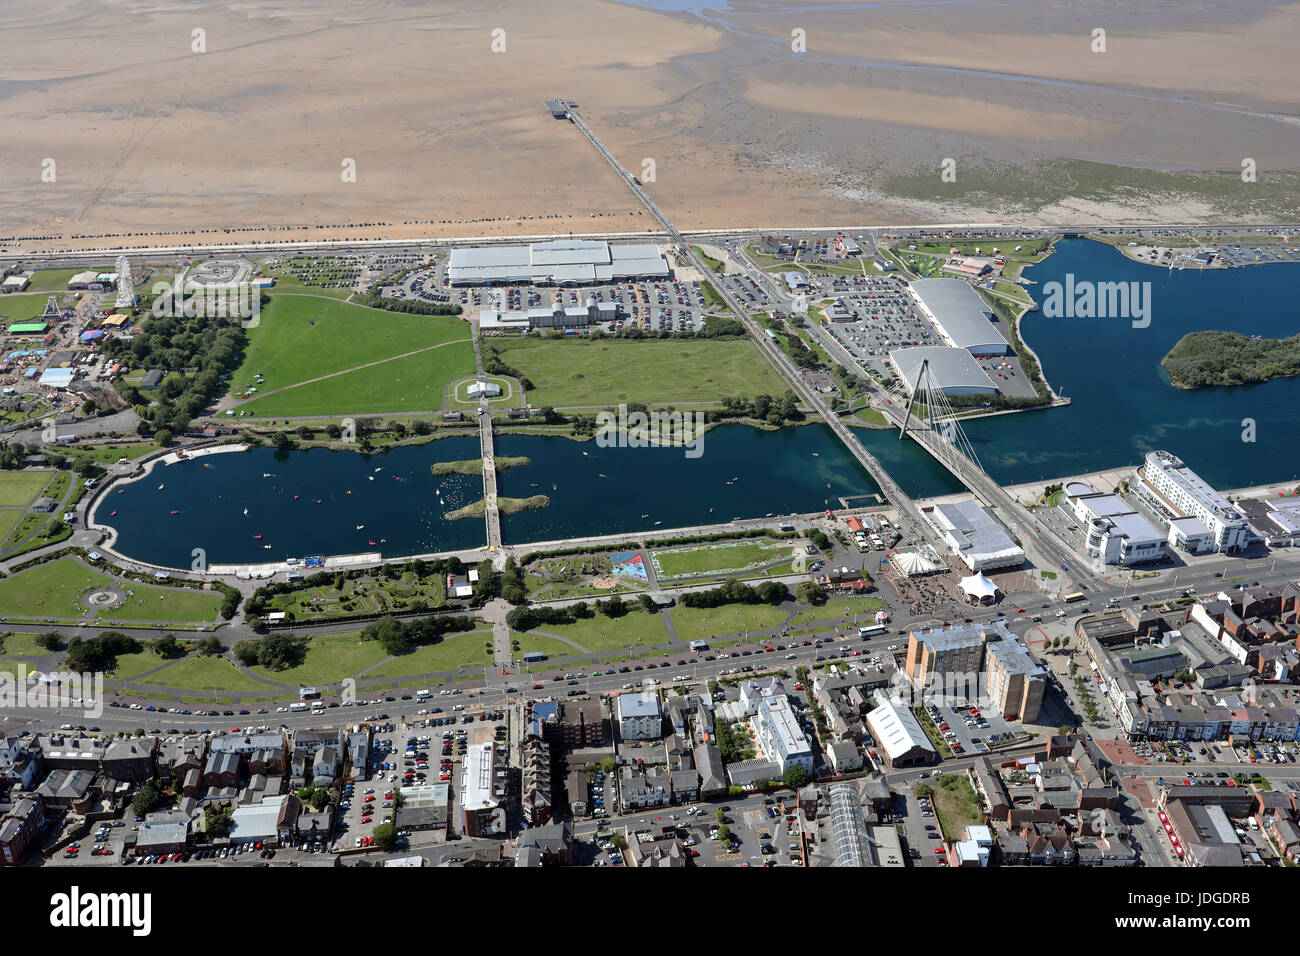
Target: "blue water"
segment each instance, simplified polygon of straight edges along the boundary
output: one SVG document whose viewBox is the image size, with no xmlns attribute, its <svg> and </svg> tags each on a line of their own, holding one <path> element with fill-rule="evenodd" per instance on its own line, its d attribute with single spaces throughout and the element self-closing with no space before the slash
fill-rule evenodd
<svg viewBox="0 0 1300 956">
<path fill-rule="evenodd" d="M 1185 390 L 1172 387 L 1158 363 L 1184 333 L 1217 329 L 1282 338 L 1300 332 L 1296 293 L 1300 283 L 1300 264 L 1276 264 L 1225 270 L 1171 271 L 1133 262 L 1112 246 L 1085 240 L 1063 240 L 1055 253 L 1025 274 L 1039 284 L 1030 290 L 1041 300 L 1041 285 L 1073 273 L 1077 280 L 1151 282 L 1152 318 L 1149 328 L 1137 329 L 1128 320 L 1047 318 L 1042 312 L 1028 314 L 1022 324 L 1024 338 L 1040 357 L 1048 382 L 1074 402 L 1070 407 L 971 422 L 966 429 L 986 470 L 1005 484 L 1138 463 L 1148 451 L 1162 447 L 1176 453 L 1215 487 L 1225 488 L 1292 479 L 1297 473 L 1295 441 L 1300 432 L 1300 379 L 1280 379 L 1254 386 Z M 1241 441 L 1244 418 L 1256 420 L 1256 443 Z"/>
<path fill-rule="evenodd" d="M 665 528 L 724 522 L 733 518 L 813 511 L 839 506 L 837 497 L 874 493 L 879 490 L 864 468 L 846 452 L 827 426 L 819 424 L 768 432 L 741 425 L 722 426 L 705 433 L 700 458 L 687 459 L 680 448 L 615 449 L 553 437 L 505 435 L 497 439 L 497 455 L 530 457 L 532 464 L 499 475 L 499 494 L 519 499 L 543 493 L 552 499 L 548 508 L 503 516 L 503 538 L 508 542 L 547 540 L 652 529 L 658 521 Z"/>
<path fill-rule="evenodd" d="M 264 447 L 241 453 L 220 454 L 155 469 L 150 476 L 108 494 L 99 507 L 96 520 L 119 528 L 118 551 L 137 559 L 173 567 L 191 568 L 193 548 L 204 549 L 208 564 L 269 562 L 315 554 L 332 555 L 378 551 L 390 556 L 469 548 L 484 544 L 484 521 L 471 518 L 448 523 L 442 514 L 483 497 L 480 476 L 432 476 L 431 463 L 480 457 L 477 437 L 443 439 L 426 445 L 400 448 L 374 455 L 319 449 L 283 452 Z"/>
<path fill-rule="evenodd" d="M 1296 334 L 1300 321 L 1295 299 L 1300 263 L 1223 270 L 1173 272 L 1132 262 L 1110 246 L 1083 240 L 1063 240 L 1054 255 L 1027 272 L 1037 299 L 1048 280 L 1151 282 L 1152 322 L 1139 330 L 1123 319 L 1063 319 L 1032 312 L 1022 323 L 1023 335 L 1040 357 L 1048 380 L 1074 402 L 1071 406 L 965 422 L 965 427 L 984 469 L 1005 485 L 1138 464 L 1149 450 L 1164 448 L 1180 456 L 1212 484 L 1223 489 L 1296 478 L 1295 438 L 1300 435 L 1300 378 L 1227 389 L 1179 390 L 1168 384 L 1158 362 L 1182 335 L 1192 330 L 1227 329 L 1274 338 Z M 478 457 L 478 439 L 465 436 L 368 456 L 319 449 L 284 453 L 265 448 L 177 464 L 108 496 L 97 516 L 120 530 L 119 551 L 143 561 L 190 568 L 193 548 L 204 548 L 209 563 L 254 563 L 296 556 L 380 551 L 388 557 L 482 546 L 485 526 L 479 518 L 447 522 L 444 513 L 483 496 L 478 476 L 432 476 L 431 463 Z M 546 493 L 551 507 L 503 517 L 504 540 L 513 543 L 674 527 L 821 509 L 842 496 L 877 493 L 874 482 L 822 424 L 769 432 L 733 424 L 706 433 L 702 458 L 688 460 L 681 449 L 602 449 L 594 443 L 539 436 L 499 435 L 497 454 L 530 457 L 532 464 L 500 474 L 499 493 L 516 498 Z M 960 490 L 955 480 L 910 440 L 899 441 L 896 432 L 859 431 L 860 438 L 907 493 L 918 498 Z M 1246 417 L 1256 422 L 1256 442 L 1240 440 Z"/>
</svg>

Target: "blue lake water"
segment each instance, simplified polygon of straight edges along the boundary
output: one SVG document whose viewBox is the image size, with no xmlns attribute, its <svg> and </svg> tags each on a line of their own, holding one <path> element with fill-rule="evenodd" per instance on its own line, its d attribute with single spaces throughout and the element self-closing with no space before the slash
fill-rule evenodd
<svg viewBox="0 0 1300 956">
<path fill-rule="evenodd" d="M 965 427 L 983 467 L 1006 485 L 1135 464 L 1151 449 L 1168 448 L 1220 489 L 1295 478 L 1295 438 L 1300 435 L 1300 378 L 1253 386 L 1187 391 L 1169 386 L 1158 361 L 1185 332 L 1206 329 L 1228 329 L 1275 338 L 1300 332 L 1295 296 L 1300 264 L 1278 264 L 1229 270 L 1170 272 L 1133 262 L 1108 245 L 1064 239 L 1055 254 L 1028 272 L 1037 299 L 1048 280 L 1151 282 L 1152 322 L 1140 330 L 1124 319 L 1060 319 L 1033 312 L 1022 324 L 1023 335 L 1041 359 L 1048 380 L 1074 402 L 1068 407 L 967 422 Z M 367 456 L 319 449 L 284 453 L 264 448 L 173 465 L 108 497 L 98 511 L 98 520 L 117 526 L 121 552 L 144 561 L 187 568 L 194 548 L 204 548 L 210 563 L 254 563 L 296 556 L 377 551 L 396 556 L 481 546 L 485 540 L 482 520 L 446 521 L 442 515 L 483 495 L 478 476 L 432 476 L 431 463 L 479 457 L 477 439 L 464 436 Z M 768 432 L 734 424 L 707 433 L 702 457 L 688 460 L 681 449 L 602 449 L 594 443 L 539 436 L 499 435 L 497 454 L 529 457 L 533 463 L 501 474 L 500 494 L 513 497 L 548 494 L 551 507 L 503 517 L 503 536 L 510 543 L 674 527 L 825 508 L 840 496 L 877 493 L 876 484 L 821 424 Z M 906 492 L 919 498 L 959 490 L 953 478 L 910 441 L 899 441 L 896 432 L 862 431 L 861 438 Z M 1240 440 L 1246 417 L 1256 422 L 1256 442 Z"/>
</svg>

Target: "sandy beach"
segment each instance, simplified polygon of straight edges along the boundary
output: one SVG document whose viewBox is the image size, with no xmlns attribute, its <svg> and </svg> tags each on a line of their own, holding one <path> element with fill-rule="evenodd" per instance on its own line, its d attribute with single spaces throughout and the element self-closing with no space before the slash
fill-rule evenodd
<svg viewBox="0 0 1300 956">
<path fill-rule="evenodd" d="M 1 33 L 0 245 L 5 251 L 208 242 L 637 231 L 654 224 L 575 129 L 542 110 L 544 97 L 571 98 L 625 166 L 638 174 L 653 160 L 646 187 L 680 227 L 704 229 L 752 226 L 984 221 L 1274 221 L 1300 218 L 1300 127 L 1291 93 L 1300 6 L 1265 3 L 1150 6 L 1115 14 L 1107 5 L 978 0 L 960 4 L 812 2 L 704 4 L 599 0 L 450 0 L 364 4 L 314 0 L 158 4 L 152 0 L 12 0 Z M 958 161 L 957 186 L 940 186 L 937 166 L 947 156 Z M 1242 185 L 1237 174 L 1244 155 L 1258 160 L 1259 182 Z M 1091 27 L 1107 28 L 1107 53 L 1089 51 Z M 807 52 L 789 51 L 794 28 L 806 31 Z M 1171 177 L 1179 170 L 1218 171 L 1183 181 Z"/>
</svg>

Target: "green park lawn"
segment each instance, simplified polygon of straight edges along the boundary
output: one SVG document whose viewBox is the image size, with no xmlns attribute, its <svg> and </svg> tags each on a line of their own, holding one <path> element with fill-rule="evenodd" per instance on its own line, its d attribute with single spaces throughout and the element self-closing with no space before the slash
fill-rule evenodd
<svg viewBox="0 0 1300 956">
<path fill-rule="evenodd" d="M 752 397 L 759 394 L 782 395 L 788 389 L 749 340 L 648 340 L 592 339 L 568 337 L 563 339 L 511 339 L 501 351 L 502 361 L 529 379 L 536 388 L 528 393 L 528 401 L 535 406 L 607 406 L 621 402 L 663 403 L 718 400 L 724 396 Z"/>
<path fill-rule="evenodd" d="M 480 669 L 493 661 L 491 652 L 485 653 L 484 646 L 492 642 L 492 632 L 489 628 L 475 631 L 449 636 L 435 645 L 420 647 L 411 653 L 393 658 L 365 673 L 364 678 L 394 678 L 408 675 L 456 671 L 464 669 Z"/>
<path fill-rule="evenodd" d="M 715 608 L 692 608 L 677 606 L 671 612 L 680 640 L 687 642 L 695 640 L 779 627 L 783 625 L 790 612 L 786 609 L 764 604 L 750 605 L 731 604 Z"/>
<path fill-rule="evenodd" d="M 0 510 L 0 541 L 5 540 L 10 533 L 26 515 L 26 511 L 21 508 L 13 508 L 9 509 Z"/>
<path fill-rule="evenodd" d="M 115 583 L 110 577 L 87 568 L 70 556 L 24 570 L 0 581 L 0 609 L 11 617 L 78 619 L 84 617 L 78 598 L 88 590 L 111 586 Z M 123 585 L 135 594 L 120 606 L 99 613 L 97 620 L 118 622 L 133 621 L 193 623 L 211 622 L 216 618 L 222 598 L 220 592 L 206 592 L 185 588 L 158 588 L 131 581 Z"/>
<path fill-rule="evenodd" d="M 100 621 L 127 622 L 131 621 L 181 623 L 207 623 L 216 620 L 223 597 L 220 592 L 177 587 L 153 587 L 129 580 L 121 585 L 132 594 L 122 605 L 100 612 L 96 619 Z"/>
<path fill-rule="evenodd" d="M 444 385 L 474 369 L 473 347 L 466 327 L 464 340 L 449 342 L 435 348 L 295 388 L 251 402 L 243 407 L 257 416 L 294 416 L 324 414 L 368 414 L 439 411 L 444 408 Z"/>
<path fill-rule="evenodd" d="M 521 632 L 511 631 L 512 658 L 518 660 L 522 659 L 523 655 L 532 652 L 539 652 L 545 655 L 550 660 L 577 656 L 581 653 L 564 642 L 532 632 Z M 518 643 L 519 647 L 517 651 L 512 649 L 514 643 Z"/>
<path fill-rule="evenodd" d="M 39 270 L 33 275 L 27 293 L 44 293 L 63 292 L 67 290 L 67 284 L 74 274 L 93 268 L 96 272 L 111 272 L 115 268 L 112 264 L 107 263 L 97 266 L 89 266 L 84 268 L 50 269 Z"/>
<path fill-rule="evenodd" d="M 0 471 L 0 506 L 12 506 L 25 507 L 34 500 L 56 474 L 53 470 L 42 470 L 38 471 Z"/>
<path fill-rule="evenodd" d="M 252 679 L 239 670 L 229 659 L 219 656 L 196 656 L 180 659 L 150 678 L 150 685 L 161 687 L 172 687 L 195 690 L 236 693 L 261 690 L 272 690 L 267 685 Z"/>
<path fill-rule="evenodd" d="M 118 655 L 116 659 L 117 663 L 111 675 L 114 679 L 125 680 L 130 680 L 141 674 L 164 666 L 172 662 L 155 653 L 147 648 L 137 653 Z"/>
<path fill-rule="evenodd" d="M 332 683 L 357 674 L 388 656 L 378 641 L 363 642 L 358 631 L 311 636 L 302 663 L 294 667 L 276 671 L 259 666 L 250 668 L 254 673 L 276 682 L 307 685 Z"/>
<path fill-rule="evenodd" d="M 779 559 L 790 554 L 790 545 L 766 545 L 755 542 L 697 546 L 689 549 L 678 549 L 653 552 L 653 557 L 658 561 L 659 573 L 662 577 L 674 577 L 680 575 L 696 575 L 739 571 L 755 564 Z"/>
<path fill-rule="evenodd" d="M 823 606 L 811 606 L 800 611 L 791 621 L 791 625 L 813 624 L 818 622 L 852 620 L 854 615 L 867 615 L 879 610 L 887 609 L 887 602 L 877 597 L 863 597 L 859 598 L 831 598 Z M 860 618 L 858 624 L 863 625 L 875 622 Z"/>
<path fill-rule="evenodd" d="M 85 567 L 69 556 L 21 571 L 0 581 L 0 612 L 7 616 L 74 619 L 82 619 L 82 610 L 78 602 L 80 595 L 87 590 L 111 585 L 111 579 Z"/>
<path fill-rule="evenodd" d="M 12 657 L 35 657 L 44 656 L 51 653 L 36 643 L 36 634 L 30 633 L 12 632 L 5 635 L 0 642 L 0 653 Z"/>
<path fill-rule="evenodd" d="M 264 393 L 445 343 L 459 343 L 285 392 L 254 399 L 243 406 L 258 415 L 323 414 L 442 408 L 442 384 L 474 372 L 470 327 L 456 317 L 409 315 L 307 296 L 272 294 L 257 327 L 249 331 L 249 348 L 244 361 L 231 378 L 236 395 L 253 383 L 256 373 L 265 376 L 258 392 Z"/>
<path fill-rule="evenodd" d="M 668 643 L 668 634 L 660 615 L 647 613 L 638 609 L 630 611 L 620 618 L 610 618 L 598 613 L 592 616 L 570 624 L 556 625 L 541 625 L 533 631 L 545 632 L 540 636 L 555 635 L 569 639 L 592 653 L 596 653 L 634 648 L 663 646 Z M 570 647 L 569 654 L 582 654 L 580 650 Z"/>
</svg>

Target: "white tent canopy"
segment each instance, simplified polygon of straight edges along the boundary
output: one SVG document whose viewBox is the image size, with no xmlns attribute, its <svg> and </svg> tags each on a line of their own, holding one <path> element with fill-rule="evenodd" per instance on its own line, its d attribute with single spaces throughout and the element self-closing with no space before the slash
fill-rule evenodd
<svg viewBox="0 0 1300 956">
<path fill-rule="evenodd" d="M 932 548 L 927 545 L 904 551 L 898 551 L 891 555 L 889 559 L 899 572 L 908 577 L 930 574 L 945 570 L 947 566 Z"/>
<path fill-rule="evenodd" d="M 973 599 L 981 601 L 995 599 L 998 593 L 997 585 L 988 578 L 982 571 L 975 574 L 961 579 L 959 585 L 964 594 Z"/>
</svg>

